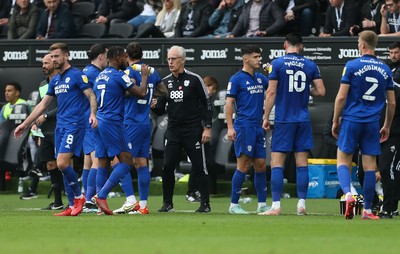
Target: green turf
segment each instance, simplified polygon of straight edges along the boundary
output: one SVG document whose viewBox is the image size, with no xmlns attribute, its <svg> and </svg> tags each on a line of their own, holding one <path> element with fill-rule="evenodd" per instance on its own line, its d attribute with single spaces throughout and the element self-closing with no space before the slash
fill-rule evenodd
<svg viewBox="0 0 400 254">
<path fill-rule="evenodd" d="M 392 220 L 362 221 L 358 215 L 352 221 L 346 221 L 339 213 L 339 201 L 334 199 L 311 199 L 307 201 L 308 216 L 298 216 L 294 215 L 297 199 L 282 199 L 283 215 L 272 217 L 259 216 L 255 214 L 247 215 L 231 215 L 227 213 L 229 198 L 225 197 L 211 198 L 212 214 L 193 214 L 199 203 L 186 203 L 183 196 L 175 196 L 175 212 L 167 214 L 155 213 L 161 205 L 161 196 L 150 196 L 149 205 L 151 214 L 146 216 L 136 215 L 102 216 L 83 214 L 78 217 L 54 217 L 52 211 L 41 211 L 36 209 L 47 205 L 49 200 L 42 196 L 33 200 L 21 201 L 16 194 L 3 195 L 0 198 L 0 254 L 17 253 L 152 253 L 156 254 L 173 253 L 341 253 L 349 254 L 356 253 L 399 253 L 400 249 L 398 242 L 400 230 L 400 218 L 396 217 Z M 123 197 L 109 199 L 109 204 L 112 209 L 119 207 L 124 201 Z M 255 199 L 250 203 L 242 205 L 250 211 L 257 209 Z"/>
</svg>

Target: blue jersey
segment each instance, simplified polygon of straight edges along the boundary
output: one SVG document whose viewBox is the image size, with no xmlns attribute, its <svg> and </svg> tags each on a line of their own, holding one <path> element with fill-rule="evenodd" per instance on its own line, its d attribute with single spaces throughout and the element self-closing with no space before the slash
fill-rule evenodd
<svg viewBox="0 0 400 254">
<path fill-rule="evenodd" d="M 57 98 L 58 109 L 57 114 L 57 126 L 64 126 L 72 124 L 85 124 L 85 121 L 88 121 L 82 113 L 82 109 L 87 101 L 86 97 L 83 93 L 83 91 L 89 88 L 88 79 L 80 70 L 74 67 L 70 67 L 69 69 L 65 70 L 63 74 L 58 74 L 52 78 L 49 84 L 47 95 L 56 96 Z"/>
<path fill-rule="evenodd" d="M 127 96 L 125 103 L 125 109 L 124 124 L 129 125 L 150 125 L 150 108 L 151 102 L 153 98 L 154 92 L 157 84 L 161 83 L 161 79 L 156 71 L 148 77 L 147 92 L 144 98 L 138 98 L 135 96 Z M 137 85 L 140 85 L 142 79 L 140 71 L 134 71 L 130 65 L 125 72 L 131 79 L 135 79 Z"/>
<path fill-rule="evenodd" d="M 310 91 L 310 85 L 313 80 L 321 78 L 320 72 L 318 66 L 312 61 L 299 54 L 294 53 L 291 53 L 276 59 L 271 63 L 271 69 L 269 75 L 269 80 L 277 80 L 278 82 L 275 101 L 275 122 L 288 123 L 310 121 L 308 106 Z"/>
<path fill-rule="evenodd" d="M 235 99 L 236 103 L 236 112 L 235 125 L 245 126 L 249 126 L 260 125 L 260 127 L 262 123 L 264 100 L 264 93 L 268 86 L 268 78 L 261 73 L 255 72 L 253 77 L 247 72 L 240 70 L 230 78 L 227 89 L 227 97 L 231 97 Z"/>
<path fill-rule="evenodd" d="M 89 84 L 92 89 L 94 89 L 93 88 L 95 81 L 96 78 L 101 71 L 98 67 L 92 64 L 88 64 L 83 70 L 83 72 L 88 78 Z M 88 99 L 85 104 L 85 116 L 88 120 L 90 116 L 90 103 Z M 87 121 L 86 126 L 87 128 L 91 128 L 90 125 L 89 121 Z"/>
<path fill-rule="evenodd" d="M 96 95 L 98 105 L 97 118 L 102 121 L 116 124 L 118 122 L 122 123 L 124 115 L 125 95 L 126 90 L 130 88 L 133 84 L 128 76 L 123 72 L 116 69 L 112 67 L 106 67 L 97 77 L 95 82 L 94 91 Z"/>
<path fill-rule="evenodd" d="M 343 84 L 347 84 L 350 86 L 343 112 L 343 118 L 347 120 L 358 122 L 370 122 L 379 121 L 380 117 L 380 113 L 386 102 L 386 90 L 393 90 L 393 86 L 392 73 L 389 67 L 374 56 L 370 55 L 364 55 L 361 57 L 347 62 L 343 71 L 341 82 Z"/>
</svg>

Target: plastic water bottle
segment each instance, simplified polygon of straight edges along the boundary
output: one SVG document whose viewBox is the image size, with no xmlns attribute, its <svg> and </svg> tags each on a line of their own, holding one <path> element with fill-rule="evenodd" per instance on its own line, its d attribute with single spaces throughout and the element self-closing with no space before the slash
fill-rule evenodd
<svg viewBox="0 0 400 254">
<path fill-rule="evenodd" d="M 19 178 L 18 187 L 18 193 L 22 193 L 23 191 L 23 182 L 21 177 Z"/>
<path fill-rule="evenodd" d="M 133 64 L 132 68 L 133 70 L 141 72 L 142 66 L 141 64 Z M 150 67 L 150 74 L 153 74 L 154 72 L 154 68 L 152 67 Z"/>
<path fill-rule="evenodd" d="M 243 197 L 245 198 L 241 198 L 240 197 L 239 202 L 246 203 L 244 204 L 249 203 L 252 201 L 252 198 L 248 197 Z"/>
</svg>

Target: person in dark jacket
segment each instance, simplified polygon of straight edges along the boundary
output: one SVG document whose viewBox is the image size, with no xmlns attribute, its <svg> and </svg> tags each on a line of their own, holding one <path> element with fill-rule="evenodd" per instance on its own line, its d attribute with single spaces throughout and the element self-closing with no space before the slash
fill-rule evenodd
<svg viewBox="0 0 400 254">
<path fill-rule="evenodd" d="M 238 20 L 242 11 L 243 4 L 243 0 L 222 0 L 219 5 L 214 11 L 208 21 L 209 26 L 215 29 L 213 33 L 208 36 L 214 38 L 223 38 L 231 32 Z"/>
<path fill-rule="evenodd" d="M 2 31 L 3 27 L 5 27 L 9 22 L 10 13 L 11 7 L 11 1 L 7 0 L 2 0 L 4 1 L 0 1 L 0 34 Z"/>
<path fill-rule="evenodd" d="M 175 27 L 175 32 L 174 36 L 177 38 L 184 37 L 198 37 L 207 35 L 210 31 L 210 28 L 208 24 L 209 17 L 210 17 L 213 10 L 213 7 L 209 4 L 207 0 L 191 0 L 182 6 L 179 18 Z"/>
<path fill-rule="evenodd" d="M 102 0 L 98 8 L 97 14 L 98 15 L 95 21 L 97 23 L 109 24 L 112 23 L 125 22 L 136 16 L 140 14 L 141 11 L 137 5 L 137 0 Z"/>
<path fill-rule="evenodd" d="M 35 37 L 36 29 L 39 20 L 40 14 L 40 9 L 35 5 L 29 2 L 29 0 L 17 0 L 15 5 L 13 9 L 9 24 L 8 35 L 8 39 L 32 39 Z"/>
<path fill-rule="evenodd" d="M 243 6 L 243 9 L 238 21 L 232 31 L 226 38 L 239 37 L 257 37 L 274 36 L 278 34 L 285 25 L 284 16 L 283 12 L 276 3 L 270 0 L 251 0 Z M 252 22 L 252 15 L 259 18 L 259 22 Z"/>
<path fill-rule="evenodd" d="M 42 40 L 45 39 L 69 38 L 73 38 L 75 34 L 75 27 L 72 14 L 69 9 L 65 5 L 61 4 L 61 0 L 45 0 L 44 2 L 47 8 L 42 11 L 36 33 L 36 39 Z"/>
</svg>

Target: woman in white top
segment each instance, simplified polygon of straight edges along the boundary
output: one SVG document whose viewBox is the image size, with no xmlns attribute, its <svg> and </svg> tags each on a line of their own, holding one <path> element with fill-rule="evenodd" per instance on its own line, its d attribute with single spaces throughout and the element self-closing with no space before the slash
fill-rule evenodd
<svg viewBox="0 0 400 254">
<path fill-rule="evenodd" d="M 146 38 L 150 37 L 157 38 L 169 38 L 174 36 L 174 29 L 180 12 L 181 6 L 181 0 L 164 0 L 163 9 L 158 13 L 157 18 L 155 24 L 145 23 L 139 26 L 136 38 Z"/>
</svg>

